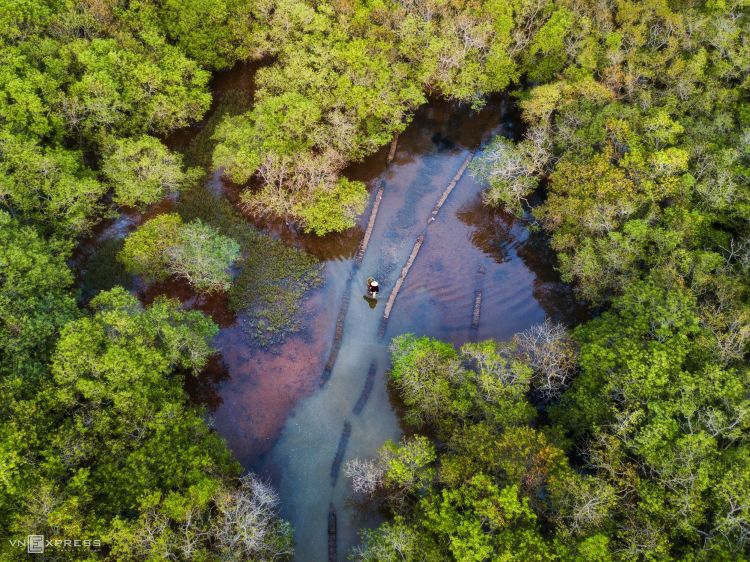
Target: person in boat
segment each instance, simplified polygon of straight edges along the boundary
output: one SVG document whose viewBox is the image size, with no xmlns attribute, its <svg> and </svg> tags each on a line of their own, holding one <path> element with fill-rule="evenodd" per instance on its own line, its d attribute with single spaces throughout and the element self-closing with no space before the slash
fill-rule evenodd
<svg viewBox="0 0 750 562">
<path fill-rule="evenodd" d="M 367 286 L 369 294 L 371 298 L 377 298 L 379 291 L 379 283 L 371 277 L 367 281 Z"/>
</svg>

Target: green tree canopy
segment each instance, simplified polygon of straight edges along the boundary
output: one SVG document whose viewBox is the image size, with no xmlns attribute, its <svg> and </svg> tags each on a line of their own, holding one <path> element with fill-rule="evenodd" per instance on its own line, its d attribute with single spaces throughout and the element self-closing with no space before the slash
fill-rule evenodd
<svg viewBox="0 0 750 562">
<path fill-rule="evenodd" d="M 184 311 L 178 301 L 158 297 L 150 307 L 143 307 L 134 296 L 119 288 L 101 293 L 91 301 L 92 315 L 72 320 L 63 329 L 52 358 L 50 376 L 40 378 L 27 398 L 8 396 L 0 413 L 5 414 L 0 436 L 0 447 L 4 461 L 0 467 L 0 528 L 5 536 L 18 539 L 30 534 L 43 534 L 49 539 L 80 537 L 96 538 L 102 542 L 102 552 L 88 554 L 92 560 L 112 556 L 124 560 L 165 559 L 284 559 L 292 549 L 290 527 L 277 517 L 278 499 L 269 487 L 251 474 L 237 481 L 239 469 L 222 440 L 204 422 L 201 411 L 188 404 L 180 374 L 199 371 L 214 352 L 209 343 L 219 329 L 208 317 L 197 311 Z M 21 560 L 26 554 L 4 540 L 0 550 L 3 560 Z"/>
<path fill-rule="evenodd" d="M 231 284 L 231 267 L 239 257 L 240 251 L 239 244 L 198 219 L 189 223 L 183 223 L 179 215 L 173 213 L 160 215 L 148 221 L 127 237 L 119 257 L 130 273 L 142 275 L 148 279 L 160 281 L 172 276 L 184 278 L 199 292 L 227 291 Z"/>
<path fill-rule="evenodd" d="M 340 176 L 346 164 L 371 154 L 404 129 L 414 109 L 426 100 L 425 92 L 434 92 L 481 107 L 486 94 L 503 90 L 519 76 L 516 55 L 552 14 L 548 5 L 532 0 L 519 0 L 514 2 L 402 3 L 389 1 L 372 4 L 358 1 L 345 5 L 325 2 L 312 4 L 299 0 L 279 3 L 265 24 L 275 62 L 257 71 L 256 103 L 249 113 L 228 118 L 217 130 L 214 162 L 234 183 L 243 184 L 253 180 L 260 184 L 246 190 L 245 201 L 251 211 L 269 213 L 300 222 L 318 235 L 351 227 L 350 215 L 360 212 L 359 193 L 355 198 L 352 183 Z M 569 24 L 562 11 L 535 50 L 548 66 L 564 60 L 555 49 L 562 47 L 550 37 Z M 344 211 L 328 212 L 339 205 Z"/>
<path fill-rule="evenodd" d="M 151 204 L 159 201 L 167 195 L 178 191 L 190 179 L 197 180 L 194 173 L 186 173 L 183 168 L 183 155 L 168 150 L 157 138 L 145 135 L 137 138 L 125 138 L 113 140 L 111 147 L 102 164 L 102 172 L 114 190 L 114 198 L 116 203 L 127 206 L 135 206 Z"/>
<path fill-rule="evenodd" d="M 61 327 L 76 316 L 77 310 L 71 292 L 73 276 L 65 261 L 70 251 L 70 245 L 64 242 L 44 240 L 32 227 L 22 225 L 5 212 L 0 211 L 0 377 L 36 378 L 45 372 L 47 362 Z"/>
<path fill-rule="evenodd" d="M 84 165 L 82 152 L 56 147 L 42 147 L 28 138 L 0 131 L 0 205 L 33 220 L 48 230 L 67 236 L 74 236 L 87 231 L 101 216 L 102 206 L 100 201 L 106 190 L 106 186 L 98 181 L 92 171 Z"/>
</svg>

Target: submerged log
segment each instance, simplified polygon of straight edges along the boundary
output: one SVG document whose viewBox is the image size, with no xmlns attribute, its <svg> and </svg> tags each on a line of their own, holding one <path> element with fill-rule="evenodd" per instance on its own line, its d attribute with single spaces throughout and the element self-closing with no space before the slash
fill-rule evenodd
<svg viewBox="0 0 750 562">
<path fill-rule="evenodd" d="M 407 261 L 402 269 L 401 273 L 394 286 L 394 287 L 389 296 L 385 306 L 380 328 L 380 338 L 384 336 L 386 325 L 391 313 L 394 304 L 399 292 L 405 281 L 410 269 L 415 261 L 425 239 L 425 235 L 421 234 L 417 239 Z"/>
<path fill-rule="evenodd" d="M 472 317 L 472 321 L 471 325 L 472 329 L 477 330 L 479 326 L 481 310 L 482 296 L 482 291 L 478 289 L 475 293 L 474 303 Z"/>
<path fill-rule="evenodd" d="M 340 471 L 341 465 L 345 455 L 346 449 L 351 433 L 352 428 L 350 423 L 348 420 L 344 422 L 344 426 L 340 438 L 336 453 L 333 461 L 330 474 L 331 478 L 331 485 L 335 487 Z"/>
<path fill-rule="evenodd" d="M 354 264 L 347 280 L 344 296 L 341 303 L 337 317 L 334 338 L 325 366 L 321 375 L 320 386 L 324 386 L 330 378 L 340 350 L 344 332 L 344 326 L 347 313 L 351 298 L 352 285 L 357 271 L 369 244 L 376 219 L 385 188 L 385 182 L 381 181 L 371 210 L 365 235 L 359 247 L 354 259 Z"/>
<path fill-rule="evenodd" d="M 385 186 L 385 182 L 382 180 L 376 193 L 372 209 L 369 218 L 364 237 L 361 242 L 356 255 L 355 260 L 358 264 L 361 262 L 368 246 L 375 223 L 380 205 L 383 195 Z"/>
<path fill-rule="evenodd" d="M 328 516 L 328 562 L 336 562 L 337 558 L 337 519 L 335 509 L 333 503 L 330 502 Z"/>
<path fill-rule="evenodd" d="M 320 385 L 323 386 L 330 379 L 338 354 L 340 350 L 343 336 L 343 329 L 345 316 L 348 309 L 349 299 L 345 298 L 339 311 L 334 338 L 329 355 L 322 374 Z"/>
<path fill-rule="evenodd" d="M 481 315 L 482 293 L 484 282 L 484 277 L 486 273 L 484 266 L 480 265 L 477 271 L 475 284 L 474 299 L 470 332 L 469 336 L 471 341 L 476 341 L 478 336 L 478 331 Z"/>
<path fill-rule="evenodd" d="M 433 209 L 430 217 L 428 223 L 434 222 L 440 210 L 464 174 L 474 156 L 474 152 L 470 152 L 467 156 L 449 184 L 448 185 L 443 192 L 440 198 Z"/>
<path fill-rule="evenodd" d="M 320 386 L 323 386 L 330 379 L 341 345 L 343 337 L 345 321 L 351 297 L 351 287 L 355 277 L 355 270 L 352 269 L 347 280 L 344 296 L 341 303 L 337 317 L 335 329 L 334 337 L 327 361 L 324 367 L 321 377 Z"/>
<path fill-rule="evenodd" d="M 382 316 L 381 321 L 379 326 L 378 335 L 379 339 L 382 340 L 385 334 L 386 328 L 387 328 L 388 318 Z"/>
<path fill-rule="evenodd" d="M 416 257 L 425 239 L 424 231 L 418 238 L 407 261 L 402 270 L 401 274 L 388 298 L 384 311 L 383 317 L 380 324 L 379 337 L 383 338 L 387 327 L 387 323 L 397 296 Z M 466 157 L 450 182 L 444 190 L 436 203 L 428 220 L 428 225 L 436 220 L 437 215 L 460 180 L 465 172 L 474 156 L 473 150 Z"/>
<path fill-rule="evenodd" d="M 359 415 L 362 411 L 368 400 L 374 385 L 375 377 L 377 370 L 377 364 L 373 361 L 370 366 L 366 379 L 365 384 L 357 401 L 352 411 L 354 415 Z"/>
<path fill-rule="evenodd" d="M 397 148 L 399 137 L 399 133 L 396 133 L 391 143 L 389 151 L 387 158 L 387 165 L 390 165 L 394 158 Z"/>
</svg>

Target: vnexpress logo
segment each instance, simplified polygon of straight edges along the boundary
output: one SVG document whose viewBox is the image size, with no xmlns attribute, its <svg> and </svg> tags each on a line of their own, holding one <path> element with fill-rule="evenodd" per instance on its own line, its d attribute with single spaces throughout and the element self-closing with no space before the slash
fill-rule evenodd
<svg viewBox="0 0 750 562">
<path fill-rule="evenodd" d="M 97 550 L 101 549 L 101 541 L 97 539 L 64 539 L 58 538 L 52 539 L 48 539 L 43 535 L 28 535 L 26 540 L 18 539 L 10 539 L 11 545 L 20 548 L 26 548 L 27 553 L 34 554 L 44 554 L 46 549 L 53 548 L 58 549 L 63 548 L 83 548 Z"/>
<path fill-rule="evenodd" d="M 44 553 L 45 547 L 45 539 L 44 535 L 29 535 L 27 538 L 27 553 Z"/>
</svg>

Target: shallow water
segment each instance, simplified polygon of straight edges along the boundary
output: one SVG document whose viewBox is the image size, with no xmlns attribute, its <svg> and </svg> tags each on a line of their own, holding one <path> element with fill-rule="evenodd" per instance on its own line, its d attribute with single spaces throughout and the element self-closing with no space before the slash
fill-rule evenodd
<svg viewBox="0 0 750 562">
<path fill-rule="evenodd" d="M 215 426 L 245 468 L 267 475 L 280 492 L 283 514 L 295 527 L 296 561 L 322 562 L 328 559 L 328 511 L 332 504 L 337 512 L 338 560 L 344 560 L 349 550 L 358 543 L 358 528 L 378 524 L 379 514 L 354 506 L 342 468 L 348 458 L 374 456 L 386 439 L 398 439 L 402 431 L 387 392 L 386 375 L 390 361 L 387 346 L 391 338 L 406 331 L 439 338 L 458 344 L 488 338 L 505 339 L 548 316 L 573 325 L 587 316 L 554 271 L 554 257 L 542 235 L 528 231 L 523 221 L 481 205 L 481 186 L 466 172 L 432 223 L 427 223 L 435 204 L 467 155 L 497 134 L 514 135 L 514 117 L 505 98 L 495 98 L 479 113 L 457 104 L 436 100 L 419 110 L 400 140 L 394 161 L 386 167 L 387 147 L 345 172 L 350 178 L 365 181 L 373 193 L 384 184 L 384 193 L 368 249 L 359 265 L 354 258 L 368 219 L 366 212 L 359 225 L 347 232 L 322 238 L 304 235 L 280 221 L 248 216 L 249 221 L 274 237 L 308 251 L 324 261 L 324 284 L 305 298 L 300 330 L 269 350 L 252 347 L 243 328 L 243 318 L 230 313 L 223 297 L 196 297 L 185 283 L 137 284 L 132 288 L 145 303 L 162 294 L 177 297 L 187 306 L 208 312 L 222 328 L 214 343 L 221 353 L 198 378 L 187 378 L 186 385 L 192 399 L 207 406 Z M 79 253 L 84 256 L 104 239 L 121 238 L 147 216 L 171 210 L 175 202 L 170 199 L 143 214 L 129 213 L 103 226 Z M 426 239 L 398 296 L 384 333 L 380 333 L 385 303 L 419 235 Z M 253 65 L 219 75 L 215 81 L 215 96 L 236 88 L 251 96 Z M 215 172 L 207 181 L 213 194 L 235 200 L 238 192 Z M 366 277 L 375 276 L 381 283 L 381 298 L 373 310 L 363 298 Z M 173 134 L 166 142 L 175 149 L 185 149 L 200 126 Z M 334 346 L 338 349 L 328 380 L 321 379 Z M 344 314 L 339 346 L 335 346 L 337 317 Z M 478 325 L 473 326 L 478 292 L 482 294 Z"/>
<path fill-rule="evenodd" d="M 384 151 L 347 171 L 350 177 L 364 180 L 374 187 L 385 181 L 384 194 L 369 246 L 360 268 L 350 259 L 327 262 L 324 306 L 305 319 L 309 355 L 285 359 L 310 383 L 305 392 L 315 388 L 333 336 L 334 316 L 346 294 L 349 298 L 341 344 L 329 381 L 296 405 L 268 454 L 248 466 L 270 476 L 282 497 L 282 513 L 295 527 L 298 561 L 327 561 L 327 515 L 332 504 L 337 512 L 339 560 L 358 542 L 358 528 L 378 524 L 378 514 L 354 507 L 345 477 L 335 472 L 348 458 L 373 456 L 386 439 L 398 439 L 401 431 L 387 394 L 386 372 L 389 367 L 388 343 L 393 336 L 407 332 L 428 335 L 459 344 L 472 339 L 507 338 L 548 316 L 573 323 L 585 312 L 555 275 L 543 239 L 529 232 L 520 221 L 505 214 L 485 209 L 480 200 L 481 187 L 466 172 L 433 222 L 427 226 L 433 206 L 468 154 L 496 134 L 513 134 L 504 99 L 496 99 L 480 112 L 445 102 L 434 102 L 419 111 L 400 141 L 394 162 L 386 168 Z M 380 333 L 384 304 L 420 233 L 426 240 L 397 298 L 383 338 Z M 219 407 L 216 427 L 237 450 L 237 415 Z M 375 276 L 383 287 L 377 307 L 372 310 L 363 298 L 366 277 Z M 222 387 L 221 395 L 234 403 L 267 410 L 266 404 L 255 402 L 250 395 L 237 402 L 231 382 Z M 471 328 L 477 290 L 482 292 L 481 313 L 478 328 Z M 262 383 L 269 375 L 258 366 L 256 384 L 273 386 L 274 382 Z M 376 368 L 371 392 L 365 389 L 371 364 Z M 321 331 L 325 336 L 322 348 L 315 344 Z M 353 269 L 352 284 L 345 283 Z"/>
</svg>

